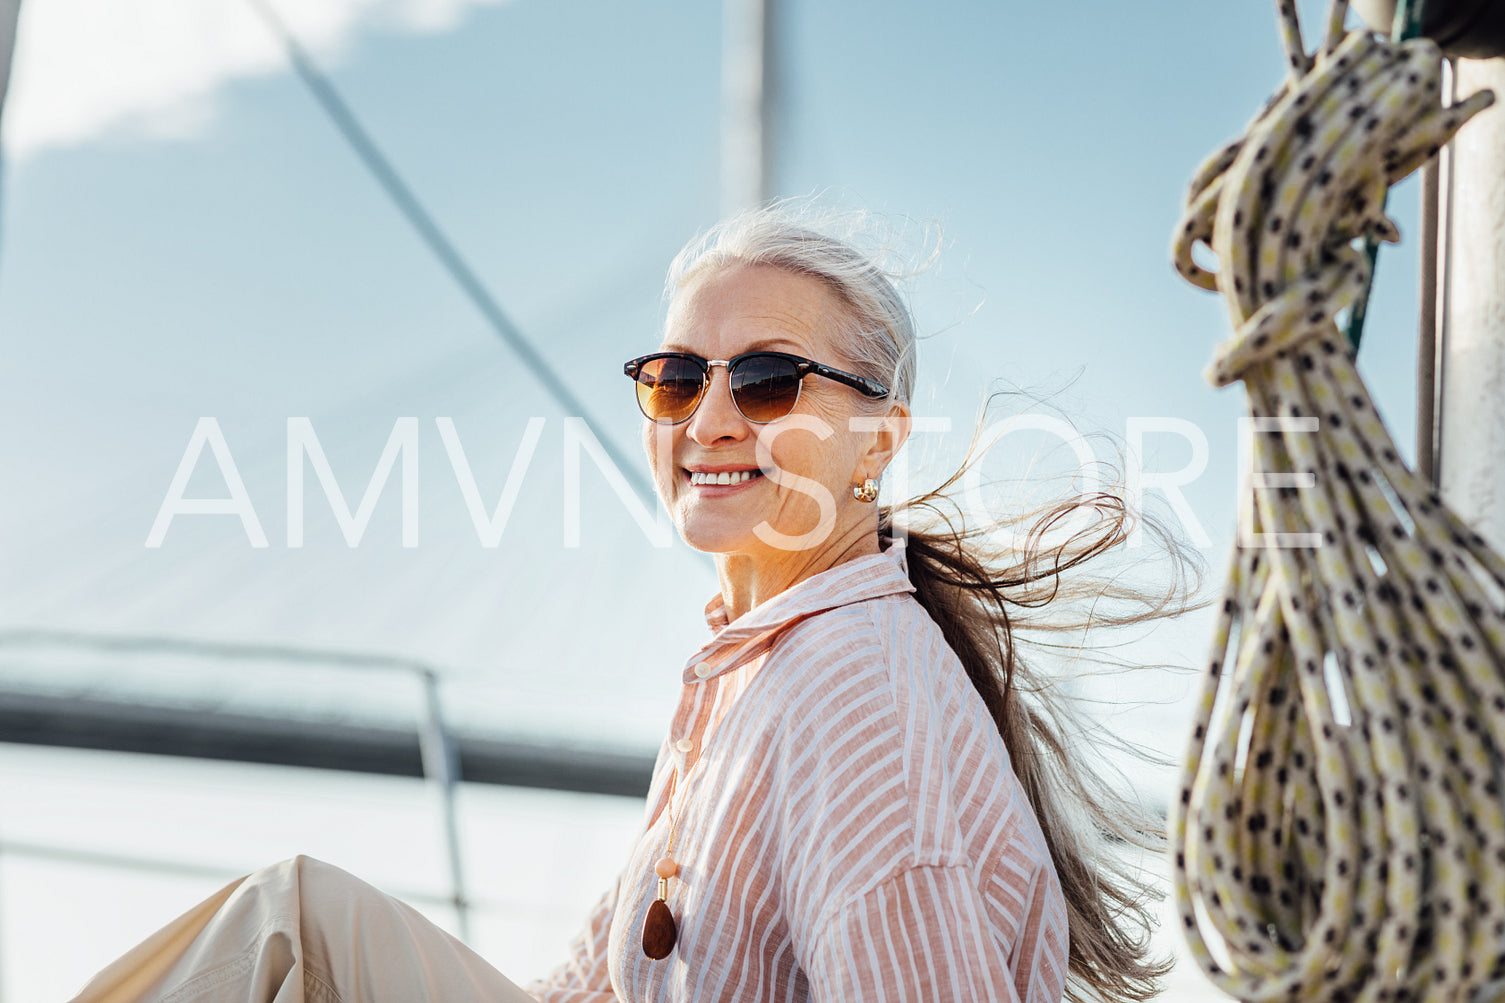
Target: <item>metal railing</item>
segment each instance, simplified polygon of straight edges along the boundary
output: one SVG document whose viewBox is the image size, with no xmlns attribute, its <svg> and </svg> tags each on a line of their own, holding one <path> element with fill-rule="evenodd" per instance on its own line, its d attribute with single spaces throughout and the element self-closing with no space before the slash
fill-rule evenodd
<svg viewBox="0 0 1505 1003">
<path fill-rule="evenodd" d="M 393 671 L 411 675 L 420 685 L 422 707 L 413 729 L 234 712 L 217 708 L 7 689 L 0 685 L 0 742 L 350 771 L 427 779 L 439 789 L 450 883 L 449 897 L 414 896 L 453 907 L 461 940 L 470 941 L 471 900 L 467 889 L 455 794 L 461 781 L 631 797 L 645 797 L 654 763 L 651 754 L 459 735 L 447 724 L 442 697 L 442 673 L 432 664 L 412 659 L 281 646 L 220 643 L 173 638 L 24 630 L 0 632 L 0 669 L 26 649 L 63 647 L 117 655 L 190 656 L 220 662 L 235 660 Z M 200 873 L 191 866 L 97 853 L 12 844 L 0 844 L 0 851 L 133 868 Z"/>
</svg>

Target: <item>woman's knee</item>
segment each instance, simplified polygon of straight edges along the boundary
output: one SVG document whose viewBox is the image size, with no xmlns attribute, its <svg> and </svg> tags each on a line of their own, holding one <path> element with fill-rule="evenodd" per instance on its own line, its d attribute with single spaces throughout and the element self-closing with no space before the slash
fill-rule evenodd
<svg viewBox="0 0 1505 1003">
<path fill-rule="evenodd" d="M 303 884 L 308 882 L 325 883 L 360 880 L 347 872 L 328 862 L 303 854 L 298 854 L 261 867 L 247 876 L 246 882 Z"/>
<path fill-rule="evenodd" d="M 278 894 L 295 903 L 305 935 L 316 929 L 340 929 L 358 922 L 358 918 L 378 916 L 394 907 L 396 903 L 382 891 L 345 870 L 324 860 L 300 854 L 272 865 L 266 869 L 267 881 L 279 889 Z"/>
<path fill-rule="evenodd" d="M 263 901 L 273 909 L 278 908 L 272 903 L 280 903 L 287 913 L 308 916 L 312 905 L 321 904 L 326 908 L 331 904 L 338 903 L 348 906 L 381 894 L 378 890 L 341 868 L 315 857 L 299 854 L 265 866 L 247 875 L 241 884 L 240 894 Z"/>
</svg>

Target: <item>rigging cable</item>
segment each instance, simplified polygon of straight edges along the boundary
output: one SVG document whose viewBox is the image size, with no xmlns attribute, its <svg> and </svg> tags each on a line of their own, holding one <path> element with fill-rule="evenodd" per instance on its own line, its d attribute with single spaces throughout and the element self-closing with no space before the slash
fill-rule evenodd
<svg viewBox="0 0 1505 1003">
<path fill-rule="evenodd" d="M 595 420 L 588 409 L 511 320 L 424 205 L 368 133 L 342 97 L 267 0 L 247 0 L 283 44 L 294 69 L 345 140 L 447 272 L 496 333 L 511 348 L 569 415 L 581 417 L 592 431 L 606 427 Z M 641 464 L 631 460 L 619 450 L 611 436 L 596 435 L 604 451 L 638 494 L 654 499 L 656 491 L 641 472 Z"/>
</svg>

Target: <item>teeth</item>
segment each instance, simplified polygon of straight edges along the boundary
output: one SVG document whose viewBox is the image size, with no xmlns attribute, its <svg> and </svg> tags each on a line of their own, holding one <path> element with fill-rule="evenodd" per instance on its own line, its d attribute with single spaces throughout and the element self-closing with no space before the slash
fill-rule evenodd
<svg viewBox="0 0 1505 1003">
<path fill-rule="evenodd" d="M 739 484 L 758 476 L 761 476 L 761 472 L 756 470 L 746 470 L 742 471 L 712 473 L 696 472 L 690 473 L 690 481 L 692 485 L 730 485 Z"/>
</svg>

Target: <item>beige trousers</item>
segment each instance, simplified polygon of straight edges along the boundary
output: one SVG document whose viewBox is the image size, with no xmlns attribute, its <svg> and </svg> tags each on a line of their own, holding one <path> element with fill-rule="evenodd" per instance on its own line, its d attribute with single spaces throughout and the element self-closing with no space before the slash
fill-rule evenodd
<svg viewBox="0 0 1505 1003">
<path fill-rule="evenodd" d="M 72 1003 L 419 1003 L 532 1003 L 531 998 L 468 948 L 408 906 L 334 866 L 300 855 L 235 881 L 161 929 L 95 976 Z"/>
</svg>

